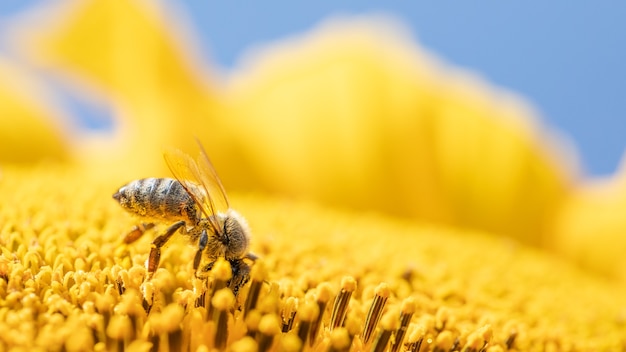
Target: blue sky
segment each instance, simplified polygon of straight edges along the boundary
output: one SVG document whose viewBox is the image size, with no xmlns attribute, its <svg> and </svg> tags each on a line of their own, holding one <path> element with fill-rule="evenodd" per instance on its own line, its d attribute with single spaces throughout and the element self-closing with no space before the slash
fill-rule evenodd
<svg viewBox="0 0 626 352">
<path fill-rule="evenodd" d="M 521 94 L 540 112 L 544 121 L 571 138 L 577 148 L 584 170 L 590 175 L 608 175 L 615 171 L 626 149 L 626 20 L 626 1 L 604 1 L 600 2 L 555 0 L 497 1 L 390 1 L 386 2 L 360 1 L 229 1 L 190 0 L 178 2 L 193 22 L 189 27 L 195 30 L 201 46 L 200 50 L 213 63 L 228 70 L 249 47 L 305 32 L 329 16 L 381 13 L 396 17 L 404 23 L 421 45 L 450 64 L 474 71 L 493 84 Z M 0 18 L 23 10 L 39 0 L 3 0 L 0 4 Z"/>
</svg>

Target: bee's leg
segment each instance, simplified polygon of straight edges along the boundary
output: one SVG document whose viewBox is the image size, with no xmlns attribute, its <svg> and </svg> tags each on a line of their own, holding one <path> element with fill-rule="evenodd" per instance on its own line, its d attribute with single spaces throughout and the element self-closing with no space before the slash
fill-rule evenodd
<svg viewBox="0 0 626 352">
<path fill-rule="evenodd" d="M 124 239 L 124 243 L 129 244 L 134 242 L 140 238 L 147 230 L 151 229 L 156 225 L 153 223 L 143 223 L 133 227 L 131 231 L 126 235 Z"/>
<path fill-rule="evenodd" d="M 256 254 L 249 252 L 245 255 L 245 258 L 250 260 L 254 262 L 255 261 L 259 258 Z"/>
<path fill-rule="evenodd" d="M 147 264 L 148 275 L 148 279 L 150 279 L 159 266 L 160 257 L 161 253 L 161 249 L 168 241 L 175 232 L 185 225 L 185 221 L 179 221 L 170 226 L 165 233 L 159 236 L 153 240 Z"/>
<path fill-rule="evenodd" d="M 236 297 L 239 289 L 243 286 L 249 281 L 250 277 L 250 266 L 241 259 L 237 259 L 233 260 L 229 260 L 233 276 L 229 283 L 229 286 L 233 292 Z"/>
<path fill-rule="evenodd" d="M 202 254 L 208 242 L 208 234 L 206 230 L 202 230 L 202 232 L 199 239 L 198 245 L 198 249 L 194 258 L 194 262 L 193 266 L 196 277 L 198 277 L 197 272 L 199 266 L 202 258 Z"/>
</svg>

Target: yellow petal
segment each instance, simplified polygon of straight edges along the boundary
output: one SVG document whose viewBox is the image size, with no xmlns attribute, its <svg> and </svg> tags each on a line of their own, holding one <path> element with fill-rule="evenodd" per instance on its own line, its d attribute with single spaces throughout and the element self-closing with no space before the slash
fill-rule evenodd
<svg viewBox="0 0 626 352">
<path fill-rule="evenodd" d="M 88 0 L 67 5 L 59 4 L 56 11 L 49 11 L 46 19 L 38 19 L 38 23 L 30 22 L 20 23 L 21 30 L 16 34 L 24 43 L 24 50 L 32 60 L 45 67 L 59 72 L 73 84 L 76 90 L 99 94 L 110 100 L 116 108 L 117 144 L 107 150 L 108 157 L 113 159 L 112 165 L 124 164 L 135 173 L 142 169 L 135 168 L 133 160 L 144 159 L 143 171 L 163 170 L 162 158 L 154 151 L 161 151 L 165 145 L 184 145 L 196 131 L 197 126 L 216 125 L 211 123 L 214 100 L 212 91 L 205 83 L 203 73 L 195 63 L 190 51 L 186 49 L 186 38 L 176 28 L 176 23 L 167 8 L 152 2 L 138 1 L 122 1 Z"/>
<path fill-rule="evenodd" d="M 187 61 L 183 45 L 176 45 L 165 22 L 155 15 L 159 9 L 141 2 L 93 0 L 74 6 L 60 26 L 48 29 L 35 42 L 42 62 L 71 71 L 74 75 L 103 89 L 120 105 L 122 145 L 115 150 L 112 166 L 123 164 L 130 175 L 132 170 L 145 174 L 163 172 L 161 159 L 152 156 L 165 145 L 191 146 L 193 134 L 205 142 L 227 185 L 235 189 L 266 191 L 362 210 L 373 210 L 428 221 L 510 235 L 526 243 L 542 244 L 547 221 L 568 191 L 573 172 L 567 163 L 571 157 L 549 144 L 552 138 L 523 103 L 464 74 L 446 69 L 422 51 L 397 28 L 368 19 L 325 24 L 304 37 L 265 50 L 264 54 L 252 57 L 250 67 L 242 68 L 220 97 L 203 84 Z"/>
<path fill-rule="evenodd" d="M 626 221 L 626 157 L 621 168 L 616 175 L 602 180 L 590 181 L 581 185 L 565 204 L 555 220 L 554 239 L 552 246 L 555 250 L 584 268 L 604 275 L 609 278 L 626 282 Z"/>
<path fill-rule="evenodd" d="M 0 58 L 0 163 L 31 163 L 38 160 L 65 160 L 68 156 L 68 142 L 66 133 L 63 129 L 58 112 L 52 106 L 49 99 L 34 78 L 14 63 L 4 58 Z"/>
<path fill-rule="evenodd" d="M 246 142 L 244 146 L 263 187 L 277 192 L 295 195 L 331 204 L 365 210 L 370 209 L 463 227 L 481 229 L 511 235 L 527 243 L 540 244 L 545 233 L 545 224 L 567 191 L 573 171 L 569 164 L 571 156 L 550 144 L 552 138 L 527 106 L 518 99 L 485 84 L 465 73 L 445 69 L 398 30 L 371 20 L 328 22 L 305 36 L 269 48 L 249 58 L 249 67 L 243 67 L 230 86 L 227 116 Z M 249 180 L 245 186 L 252 188 L 258 180 Z"/>
</svg>

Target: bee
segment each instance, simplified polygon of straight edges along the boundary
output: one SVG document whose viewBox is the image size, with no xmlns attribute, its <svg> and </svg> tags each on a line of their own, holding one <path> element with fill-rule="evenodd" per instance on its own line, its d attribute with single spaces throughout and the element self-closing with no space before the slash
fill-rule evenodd
<svg viewBox="0 0 626 352">
<path fill-rule="evenodd" d="M 167 222 L 172 223 L 165 232 L 152 241 L 151 248 L 146 264 L 149 281 L 159 266 L 162 248 L 178 230 L 198 247 L 192 264 L 197 278 L 201 277 L 212 268 L 214 262 L 220 257 L 229 261 L 232 271 L 232 277 L 228 285 L 236 295 L 239 289 L 249 281 L 250 267 L 245 260 L 253 261 L 258 258 L 249 251 L 250 231 L 244 218 L 231 208 L 224 188 L 215 170 L 202 145 L 197 141 L 200 150 L 199 157 L 195 160 L 190 156 L 178 150 L 169 150 L 164 153 L 164 158 L 175 179 L 169 178 L 146 178 L 133 181 L 121 187 L 112 197 L 125 209 L 131 213 L 150 220 L 134 227 L 124 238 L 124 242 L 128 244 L 137 240 L 157 222 Z M 204 268 L 199 269 L 202 262 L 209 262 Z"/>
</svg>

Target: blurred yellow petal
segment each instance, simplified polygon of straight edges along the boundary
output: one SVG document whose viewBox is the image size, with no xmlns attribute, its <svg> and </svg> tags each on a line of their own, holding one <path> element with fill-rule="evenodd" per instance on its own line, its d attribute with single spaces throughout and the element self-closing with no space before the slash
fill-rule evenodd
<svg viewBox="0 0 626 352">
<path fill-rule="evenodd" d="M 566 257 L 577 263 L 582 267 L 603 274 L 607 277 L 626 283 L 626 157 L 621 168 L 616 175 L 606 179 L 583 184 L 568 200 L 556 219 L 555 223 L 553 248 Z"/>
<path fill-rule="evenodd" d="M 112 100 L 118 111 L 118 140 L 121 144 L 113 155 L 123 157 L 123 161 L 135 172 L 131 160 L 145 159 L 147 170 L 162 170 L 162 160 L 155 151 L 159 151 L 166 145 L 180 145 L 189 139 L 198 126 L 206 125 L 211 117 L 214 101 L 211 90 L 205 83 L 190 51 L 185 48 L 186 41 L 183 35 L 175 31 L 175 23 L 164 21 L 173 17 L 164 5 L 145 1 L 120 1 L 91 0 L 77 1 L 50 12 L 47 20 L 37 19 L 38 23 L 24 21 L 20 35 L 27 44 L 25 48 L 32 60 L 49 69 L 59 70 L 72 80 L 76 89 L 97 92 Z"/>
<path fill-rule="evenodd" d="M 545 233 L 545 223 L 569 189 L 573 171 L 570 155 L 551 144 L 557 144 L 524 103 L 465 74 L 444 68 L 417 47 L 403 32 L 387 23 L 379 23 L 371 19 L 331 21 L 301 38 L 268 48 L 252 56 L 231 83 L 226 114 L 245 142 L 255 173 L 264 187 L 276 192 L 302 196 L 331 204 L 362 209 L 373 209 L 421 219 L 509 234 L 527 243 L 540 244 Z M 253 188 L 259 180 L 250 180 L 243 186 Z"/>
<path fill-rule="evenodd" d="M 60 120 L 60 116 L 55 112 L 46 96 L 36 81 L 21 68 L 4 58 L 0 58 L 0 164 L 8 163 L 30 163 L 40 160 L 62 160 L 68 157 L 68 140 Z"/>
<path fill-rule="evenodd" d="M 573 173 L 568 161 L 573 158 L 552 144 L 557 144 L 524 103 L 465 74 L 446 69 L 422 51 L 395 26 L 368 18 L 361 20 L 339 20 L 325 24 L 304 37 L 264 49 L 264 53 L 251 56 L 249 65 L 243 68 L 229 81 L 224 95 L 218 95 L 202 81 L 202 75 L 189 64 L 190 53 L 173 39 L 172 30 L 157 6 L 135 1 L 110 2 L 94 0 L 74 5 L 56 27 L 49 28 L 33 40 L 41 63 L 61 68 L 105 91 L 120 108 L 122 144 L 115 152 L 128 171 L 140 172 L 135 160 L 144 159 L 141 173 L 163 172 L 161 159 L 152 156 L 165 145 L 190 146 L 194 134 L 204 141 L 229 188 L 263 190 L 363 210 L 373 210 L 425 220 L 510 235 L 526 243 L 542 245 L 548 220 L 568 191 Z"/>
</svg>

